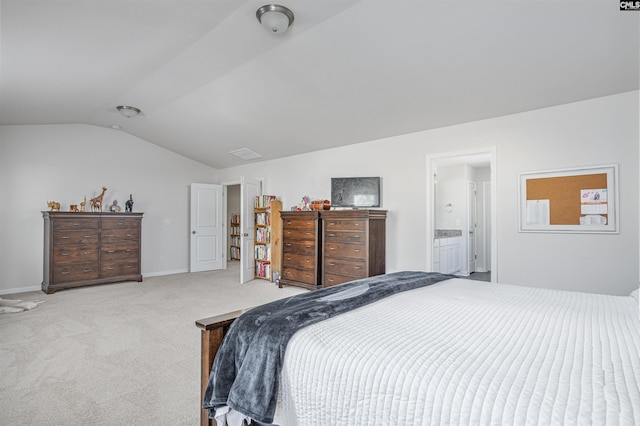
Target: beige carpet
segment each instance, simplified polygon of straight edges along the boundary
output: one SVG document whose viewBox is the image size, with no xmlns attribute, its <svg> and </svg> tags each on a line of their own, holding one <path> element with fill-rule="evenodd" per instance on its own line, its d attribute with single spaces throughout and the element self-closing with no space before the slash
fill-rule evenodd
<svg viewBox="0 0 640 426">
<path fill-rule="evenodd" d="M 293 287 L 278 289 L 276 285 L 262 279 L 239 285 L 238 262 L 230 262 L 228 270 L 147 278 L 141 283 L 125 283 L 66 290 L 51 295 L 35 292 L 4 296 L 28 301 L 45 300 L 37 309 L 0 316 L 0 425 L 197 425 L 199 420 L 200 331 L 194 326 L 195 320 L 242 308 L 253 306 L 306 291 Z"/>
</svg>

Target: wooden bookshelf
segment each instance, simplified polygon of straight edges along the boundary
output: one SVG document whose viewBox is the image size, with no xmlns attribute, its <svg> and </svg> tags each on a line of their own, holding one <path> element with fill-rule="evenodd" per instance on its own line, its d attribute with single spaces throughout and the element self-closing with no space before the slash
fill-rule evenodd
<svg viewBox="0 0 640 426">
<path fill-rule="evenodd" d="M 280 213 L 282 209 L 282 202 L 275 199 L 275 196 L 258 196 L 256 200 L 254 211 L 255 236 L 254 241 L 255 278 L 266 279 L 273 282 L 273 271 L 281 272 L 281 253 L 282 227 Z"/>
<path fill-rule="evenodd" d="M 229 260 L 240 260 L 240 214 L 232 214 L 230 221 L 230 243 L 229 247 L 230 253 Z"/>
</svg>

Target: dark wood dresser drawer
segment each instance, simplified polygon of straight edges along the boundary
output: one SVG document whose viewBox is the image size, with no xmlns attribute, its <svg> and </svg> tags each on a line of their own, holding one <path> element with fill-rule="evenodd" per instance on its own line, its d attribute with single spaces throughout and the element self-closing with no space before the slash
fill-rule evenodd
<svg viewBox="0 0 640 426">
<path fill-rule="evenodd" d="M 325 244 L 336 243 L 346 243 L 365 244 L 367 240 L 366 232 L 347 232 L 325 231 Z"/>
<path fill-rule="evenodd" d="M 120 276 L 128 276 L 135 275 L 139 274 L 139 268 L 137 260 L 122 260 L 124 261 L 103 262 L 101 263 L 100 274 L 101 277 L 104 278 Z"/>
<path fill-rule="evenodd" d="M 283 234 L 283 238 L 288 239 L 286 238 L 293 239 L 298 239 L 315 240 L 316 234 L 315 229 L 293 229 L 285 228 Z"/>
<path fill-rule="evenodd" d="M 306 255 L 295 253 L 283 253 L 283 259 L 289 267 L 293 267 L 307 269 L 313 269 L 316 267 L 315 262 L 315 257 L 312 255 Z"/>
<path fill-rule="evenodd" d="M 283 226 L 288 229 L 292 229 L 315 230 L 316 226 L 316 220 L 309 219 L 295 218 L 294 219 L 288 218 L 283 218 Z M 289 213 L 284 212 L 286 216 Z M 293 213 L 296 214 L 298 213 Z"/>
<path fill-rule="evenodd" d="M 102 231 L 101 240 L 102 245 L 112 245 L 126 243 L 134 243 L 140 240 L 140 233 L 138 229 L 107 229 Z"/>
<path fill-rule="evenodd" d="M 139 224 L 135 221 L 128 220 L 124 219 L 110 218 L 103 218 L 101 227 L 103 231 L 108 230 L 118 229 L 129 230 L 134 230 L 139 228 Z"/>
<path fill-rule="evenodd" d="M 288 239 L 284 239 L 283 244 L 283 253 L 295 253 L 305 255 L 314 255 L 316 252 L 316 245 L 313 240 L 309 241 L 294 240 Z"/>
<path fill-rule="evenodd" d="M 100 251 L 101 253 L 101 261 L 106 262 L 117 260 L 126 260 L 137 261 L 139 257 L 139 250 L 137 246 L 133 245 L 127 246 L 103 246 Z"/>
<path fill-rule="evenodd" d="M 54 232 L 75 230 L 88 229 L 99 230 L 99 222 L 93 219 L 73 218 L 66 218 L 59 220 L 55 221 L 52 227 Z"/>
<path fill-rule="evenodd" d="M 81 264 L 67 264 L 55 265 L 53 269 L 53 278 L 56 283 L 62 283 L 99 279 L 99 267 L 97 262 L 93 263 Z"/>
<path fill-rule="evenodd" d="M 363 260 L 330 258 L 326 257 L 323 267 L 325 274 L 342 275 L 355 278 L 364 278 L 368 276 L 365 261 Z"/>
<path fill-rule="evenodd" d="M 356 278 L 354 278 L 341 275 L 326 274 L 325 272 L 324 277 L 324 284 L 323 282 L 324 287 L 329 287 L 335 285 L 341 284 L 347 282 L 352 281 Z"/>
<path fill-rule="evenodd" d="M 99 242 L 99 230 L 87 229 L 85 230 L 62 231 L 54 233 L 53 240 L 53 246 L 74 245 L 92 245 L 97 246 Z"/>
<path fill-rule="evenodd" d="M 342 257 L 358 259 L 366 259 L 368 253 L 365 246 L 361 244 L 354 244 L 329 242 L 324 245 L 324 256 L 335 257 Z"/>
<path fill-rule="evenodd" d="M 361 232 L 366 230 L 367 222 L 366 220 L 360 220 L 330 219 L 324 221 L 323 226 L 326 231 L 345 231 L 343 230 L 352 231 L 359 231 Z"/>
<path fill-rule="evenodd" d="M 313 285 L 317 285 L 316 273 L 314 269 L 300 269 L 285 267 L 283 267 L 282 274 L 282 279 L 294 282 L 298 282 Z"/>
<path fill-rule="evenodd" d="M 99 259 L 98 258 L 99 248 L 95 245 L 60 245 L 53 248 L 53 262 L 56 264 L 83 263 L 97 263 Z"/>
</svg>

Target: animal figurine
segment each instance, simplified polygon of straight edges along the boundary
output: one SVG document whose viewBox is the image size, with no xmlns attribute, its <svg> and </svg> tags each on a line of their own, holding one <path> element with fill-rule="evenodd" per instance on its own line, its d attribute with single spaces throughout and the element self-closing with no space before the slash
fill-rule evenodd
<svg viewBox="0 0 640 426">
<path fill-rule="evenodd" d="M 52 211 L 60 211 L 60 202 L 50 201 L 47 204 L 47 205 L 51 212 Z"/>
<path fill-rule="evenodd" d="M 97 212 L 103 211 L 102 210 L 102 201 L 105 193 L 107 189 L 106 187 L 102 187 L 102 193 L 98 196 L 94 198 L 90 199 L 91 207 L 92 211 Z"/>
<path fill-rule="evenodd" d="M 86 195 L 81 203 L 80 201 L 79 207 L 80 205 L 79 210 L 81 212 L 85 212 L 86 210 Z"/>
<path fill-rule="evenodd" d="M 126 201 L 125 206 L 125 212 L 132 212 L 134 202 L 132 198 L 132 194 L 130 194 L 130 199 Z"/>
</svg>

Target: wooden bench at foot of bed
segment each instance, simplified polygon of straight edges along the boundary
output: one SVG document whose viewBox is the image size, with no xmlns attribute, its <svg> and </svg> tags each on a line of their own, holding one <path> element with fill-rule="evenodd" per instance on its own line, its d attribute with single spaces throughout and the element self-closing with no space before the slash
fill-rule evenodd
<svg viewBox="0 0 640 426">
<path fill-rule="evenodd" d="M 218 350 L 222 343 L 224 337 L 227 333 L 231 324 L 243 313 L 247 311 L 248 309 L 231 312 L 196 321 L 196 326 L 201 329 L 201 386 L 200 409 L 200 426 L 213 425 L 213 420 L 208 419 L 208 410 L 202 409 L 202 405 L 213 361 Z"/>
</svg>

